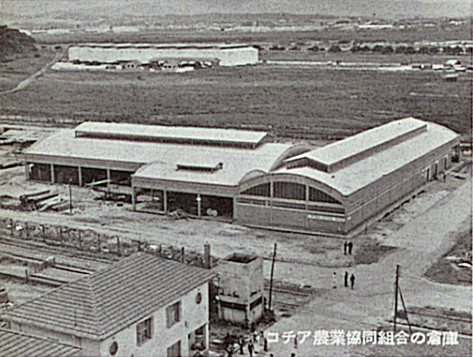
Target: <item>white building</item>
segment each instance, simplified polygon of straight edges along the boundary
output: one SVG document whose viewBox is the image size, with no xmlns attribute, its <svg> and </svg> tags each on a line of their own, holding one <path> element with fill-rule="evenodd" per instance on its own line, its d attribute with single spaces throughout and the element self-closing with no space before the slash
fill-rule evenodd
<svg viewBox="0 0 473 357">
<path fill-rule="evenodd" d="M 68 47 L 68 57 L 70 62 L 88 62 L 109 63 L 137 61 L 143 64 L 155 62 L 165 59 L 187 60 L 192 59 L 207 61 L 218 61 L 220 66 L 232 66 L 256 64 L 258 61 L 258 49 L 247 45 L 215 44 L 126 44 L 86 44 Z"/>
<path fill-rule="evenodd" d="M 211 271 L 161 259 L 141 252 L 124 259 L 108 268 L 56 289 L 49 293 L 8 310 L 1 318 L 9 323 L 11 330 L 51 338 L 61 343 L 80 348 L 79 356 L 170 356 L 193 356 L 199 352 L 206 353 L 208 349 L 209 299 L 209 282 L 215 275 Z"/>
</svg>

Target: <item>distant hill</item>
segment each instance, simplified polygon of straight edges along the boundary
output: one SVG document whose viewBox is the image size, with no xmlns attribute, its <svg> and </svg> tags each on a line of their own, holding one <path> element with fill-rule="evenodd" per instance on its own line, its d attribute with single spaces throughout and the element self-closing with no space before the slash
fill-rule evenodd
<svg viewBox="0 0 473 357">
<path fill-rule="evenodd" d="M 16 58 L 20 56 L 30 56 L 37 51 L 35 44 L 35 40 L 31 37 L 23 33 L 16 29 L 12 29 L 5 26 L 0 26 L 0 61 L 3 61 Z"/>
<path fill-rule="evenodd" d="M 175 0 L 169 1 L 159 0 L 42 0 L 1 0 L 0 18 L 3 23 L 11 23 L 15 21 L 43 19 L 56 20 L 90 20 L 99 18 L 118 19 L 129 17 L 153 17 L 166 16 L 171 14 L 182 15 L 196 15 L 216 13 L 225 14 L 248 14 L 281 13 L 338 16 L 372 17 L 392 19 L 401 18 L 425 17 L 430 18 L 443 17 L 464 18 L 472 16 L 472 5 L 471 0 L 224 0 Z"/>
</svg>

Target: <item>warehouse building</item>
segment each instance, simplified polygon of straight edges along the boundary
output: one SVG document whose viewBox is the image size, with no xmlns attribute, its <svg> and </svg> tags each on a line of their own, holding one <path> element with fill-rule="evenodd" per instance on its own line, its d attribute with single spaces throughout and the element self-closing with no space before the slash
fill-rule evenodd
<svg viewBox="0 0 473 357">
<path fill-rule="evenodd" d="M 148 64 L 159 63 L 160 61 L 179 60 L 188 61 L 193 60 L 207 62 L 215 62 L 222 66 L 230 66 L 249 65 L 258 63 L 258 49 L 248 45 L 226 44 L 127 44 L 87 44 L 72 46 L 68 48 L 68 57 L 70 62 L 85 63 L 114 64 L 131 62 L 129 63 L 137 62 L 143 64 Z"/>
<path fill-rule="evenodd" d="M 56 350 L 83 357 L 96 356 L 193 356 L 199 354 L 206 355 L 209 348 L 209 282 L 217 275 L 211 271 L 166 260 L 142 253 L 137 253 L 102 270 L 63 286 L 39 297 L 5 311 L 0 317 L 8 323 L 12 332 L 21 332 L 55 340 L 58 346 L 71 346 Z M 12 341 L 19 338 L 12 335 Z M 28 356 L 37 354 L 33 351 Z M 43 356 L 56 354 L 45 353 Z"/>
<path fill-rule="evenodd" d="M 194 216 L 230 220 L 245 225 L 337 235 L 350 233 L 408 198 L 426 183 L 449 168 L 452 162 L 459 159 L 459 135 L 442 126 L 412 118 L 406 118 L 392 122 L 320 148 L 315 148 L 305 144 L 289 144 L 275 143 L 267 133 L 238 130 L 151 126 L 103 123 L 83 123 L 74 130 L 63 130 L 33 145 L 25 154 L 27 178 L 56 183 L 72 183 L 82 185 L 103 181 L 127 187 L 133 199 L 133 210 L 167 213 L 180 209 Z"/>
</svg>

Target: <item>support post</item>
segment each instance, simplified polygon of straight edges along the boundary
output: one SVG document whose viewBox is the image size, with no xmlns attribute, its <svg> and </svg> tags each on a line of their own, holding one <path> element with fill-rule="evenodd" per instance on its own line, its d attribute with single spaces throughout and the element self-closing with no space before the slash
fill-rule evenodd
<svg viewBox="0 0 473 357">
<path fill-rule="evenodd" d="M 201 214 L 201 198 L 200 194 L 197 194 L 197 199 L 196 197 L 197 205 L 197 214 L 200 218 Z"/>
<path fill-rule="evenodd" d="M 25 161 L 24 163 L 25 169 L 25 179 L 28 181 L 30 179 L 29 164 L 29 163 Z"/>
<path fill-rule="evenodd" d="M 393 329 L 394 335 L 396 332 L 397 315 L 398 299 L 398 291 L 399 285 L 398 287 L 399 271 L 400 267 L 398 264 L 396 267 L 395 287 L 394 306 L 394 320 Z"/>
<path fill-rule="evenodd" d="M 78 166 L 78 184 L 81 188 L 83 186 L 82 175 L 82 170 L 81 166 Z"/>
<path fill-rule="evenodd" d="M 274 247 L 274 249 L 272 262 L 271 269 L 270 284 L 269 299 L 269 303 L 268 307 L 271 312 L 272 308 L 272 291 L 273 281 L 274 269 L 276 254 L 277 249 L 277 245 L 275 242 Z"/>
<path fill-rule="evenodd" d="M 69 205 L 70 215 L 72 215 L 72 187 L 71 189 L 72 184 L 70 181 L 69 186 Z"/>
<path fill-rule="evenodd" d="M 165 188 L 163 191 L 163 205 L 164 213 L 167 213 L 167 192 Z"/>
<path fill-rule="evenodd" d="M 133 186 L 132 191 L 132 210 L 135 211 L 136 211 L 136 190 Z"/>
<path fill-rule="evenodd" d="M 51 164 L 51 183 L 54 184 L 55 182 L 55 177 L 54 168 L 54 164 Z"/>
</svg>

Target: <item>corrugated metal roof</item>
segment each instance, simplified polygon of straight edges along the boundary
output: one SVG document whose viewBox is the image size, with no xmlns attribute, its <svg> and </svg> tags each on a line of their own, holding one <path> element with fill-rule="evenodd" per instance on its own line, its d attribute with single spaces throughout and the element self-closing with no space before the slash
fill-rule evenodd
<svg viewBox="0 0 473 357">
<path fill-rule="evenodd" d="M 214 277 L 215 273 L 207 270 L 161 259 L 144 253 L 138 253 L 126 258 L 106 269 L 61 287 L 35 299 L 13 308 L 2 315 L 4 319 L 81 337 L 101 340 L 121 330 L 178 299 L 191 290 L 200 286 Z"/>
<path fill-rule="evenodd" d="M 108 137 L 116 137 L 119 139 L 128 139 L 135 140 L 140 138 L 147 139 L 167 139 L 191 141 L 197 141 L 229 143 L 259 144 L 262 139 L 268 135 L 266 132 L 262 132 L 243 130 L 190 127 L 145 125 L 122 123 L 84 122 L 75 129 L 76 135 L 105 135 Z"/>
<path fill-rule="evenodd" d="M 139 164 L 150 164 L 140 169 L 135 175 L 141 177 L 161 179 L 171 179 L 234 186 L 250 171 L 257 170 L 268 172 L 282 155 L 295 145 L 275 143 L 265 143 L 252 150 L 241 148 L 214 146 L 201 146 L 177 144 L 141 142 L 122 140 L 83 138 L 75 138 L 73 129 L 64 129 L 47 138 L 37 142 L 25 151 L 27 160 L 30 155 L 42 155 L 71 159 L 79 159 L 102 160 L 109 162 L 129 162 Z M 223 168 L 213 173 L 192 172 L 183 170 L 177 170 L 177 163 L 183 163 L 192 164 L 196 166 L 206 166 L 223 162 Z"/>
<path fill-rule="evenodd" d="M 383 176 L 391 173 L 416 160 L 442 146 L 455 141 L 459 141 L 459 135 L 447 128 L 436 124 L 423 122 L 427 124 L 427 130 L 404 141 L 396 145 L 391 146 L 383 150 L 345 167 L 335 172 L 328 173 L 308 166 L 290 169 L 284 168 L 278 170 L 273 174 L 284 173 L 305 176 L 325 184 L 341 193 L 343 195 L 347 196 L 365 187 L 379 179 Z"/>
<path fill-rule="evenodd" d="M 54 341 L 10 330 L 0 329 L 0 356 L 5 357 L 62 357 L 77 356 L 81 349 L 78 347 L 64 344 Z"/>
</svg>

